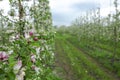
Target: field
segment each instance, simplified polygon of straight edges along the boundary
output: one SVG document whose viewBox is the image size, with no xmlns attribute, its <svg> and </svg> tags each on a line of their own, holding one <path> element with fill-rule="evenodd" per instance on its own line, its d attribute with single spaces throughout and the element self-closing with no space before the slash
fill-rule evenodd
<svg viewBox="0 0 120 80">
<path fill-rule="evenodd" d="M 6 1 L 8 1 L 4 3 L 9 3 L 9 8 L 7 12 L 4 8 L 0 10 L 0 80 L 120 80 L 120 13 L 119 8 L 120 8 L 118 0 L 114 0 L 112 8 L 114 9 L 112 13 L 111 10 L 108 15 L 104 16 L 101 15 L 101 6 L 82 12 L 81 12 L 79 16 L 74 13 L 69 17 L 72 19 L 72 16 L 77 18 L 74 18 L 70 23 L 67 19 L 68 17 L 64 15 L 63 16 L 67 22 L 64 22 L 64 18 L 61 24 L 55 24 L 60 22 L 54 21 L 54 14 L 51 13 L 51 11 L 55 11 L 56 20 L 60 20 L 58 19 L 63 17 L 62 16 L 58 16 L 58 12 L 56 10 L 52 10 L 49 6 L 49 0 L 0 0 L 1 5 Z M 74 7 L 79 5 L 76 3 Z M 55 0 L 59 3 L 60 0 Z M 62 11 L 66 11 L 68 9 L 64 8 L 66 9 Z M 75 11 L 74 9 L 69 11 Z M 88 0 L 87 2 L 91 4 Z M 72 2 L 69 0 L 69 2 L 74 3 Z M 71 5 L 70 9 L 73 6 Z M 55 6 L 53 7 L 60 8 Z M 60 5 L 61 11 L 62 9 Z M 69 14 L 71 13 L 66 13 Z"/>
<path fill-rule="evenodd" d="M 113 66 L 111 66 L 110 59 L 112 56 L 112 52 L 108 50 L 113 46 L 105 48 L 105 44 L 96 44 L 89 46 L 86 47 L 86 44 L 83 42 L 82 41 L 78 42 L 76 38 L 67 34 L 57 34 L 57 36 L 55 41 L 55 45 L 56 51 L 55 49 L 56 66 L 56 70 L 59 76 L 65 80 L 119 80 L 120 78 L 118 77 L 120 74 L 119 75 L 120 68 L 119 70 L 120 63 L 118 62 Z"/>
</svg>

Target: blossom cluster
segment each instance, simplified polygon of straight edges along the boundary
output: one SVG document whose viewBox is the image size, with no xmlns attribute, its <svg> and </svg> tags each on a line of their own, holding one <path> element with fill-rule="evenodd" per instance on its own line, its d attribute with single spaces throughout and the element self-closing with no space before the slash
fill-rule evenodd
<svg viewBox="0 0 120 80">
<path fill-rule="evenodd" d="M 8 60 L 9 55 L 5 52 L 0 52 L 0 61 L 4 61 Z"/>
<path fill-rule="evenodd" d="M 0 70 L 4 72 L 0 72 L 6 75 L 2 77 L 6 79 L 4 80 L 26 80 L 23 78 L 26 78 L 28 80 L 36 80 L 39 76 L 39 79 L 41 76 L 44 77 L 48 76 L 51 71 L 51 69 L 49 65 L 51 65 L 52 62 L 54 57 L 53 58 L 52 45 L 53 41 L 52 26 L 51 13 L 50 15 L 48 4 L 49 1 L 47 0 L 33 0 L 36 2 L 28 8 L 31 9 L 31 8 L 35 9 L 32 11 L 27 10 L 27 11 L 29 14 L 26 13 L 26 10 L 24 10 L 22 11 L 26 14 L 22 16 L 23 18 L 19 20 L 18 18 L 17 20 L 18 15 L 13 15 L 12 13 L 12 16 L 10 20 L 11 20 L 10 23 L 11 23 L 13 27 L 13 31 L 11 34 L 10 32 L 9 41 L 8 49 L 1 49 L 0 56 Z M 18 9 L 20 8 L 15 8 L 19 6 L 13 6 L 15 5 L 13 4 L 18 2 L 18 0 L 9 0 L 10 2 L 11 7 L 14 9 L 14 8 Z M 24 4 L 24 0 L 21 0 L 21 6 L 24 8 L 22 9 L 27 9 L 27 4 L 23 5 Z M 27 3 L 26 1 L 31 1 L 29 0 L 25 0 L 25 4 L 26 3 Z M 23 24 L 25 24 L 25 26 L 20 26 Z M 42 78 L 39 80 L 43 80 Z M 32 31 L 33 29 L 35 31 Z M 34 78 L 34 79 L 31 78 L 35 77 Z M 14 16 L 14 19 L 12 19 L 13 18 Z M 21 25 L 18 24 L 20 23 Z M 17 11 L 16 9 L 15 11 Z M 15 24 L 14 22 L 15 20 Z M 31 28 L 32 30 L 30 30 Z M 1 76 L 0 79 L 1 80 Z M 7 25 L 7 22 L 6 23 Z M 35 78 L 36 76 L 36 79 Z"/>
</svg>

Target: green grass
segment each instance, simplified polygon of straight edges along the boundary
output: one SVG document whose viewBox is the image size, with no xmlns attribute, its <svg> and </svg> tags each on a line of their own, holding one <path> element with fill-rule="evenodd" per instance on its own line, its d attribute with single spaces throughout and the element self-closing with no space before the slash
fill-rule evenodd
<svg viewBox="0 0 120 80">
<path fill-rule="evenodd" d="M 64 56 L 62 57 L 61 57 L 63 62 L 67 61 L 66 62 L 70 67 L 71 65 L 72 72 L 75 73 L 76 80 L 116 80 L 114 79 L 109 75 L 95 63 L 94 62 L 92 59 L 83 52 L 70 43 L 66 41 L 66 36 L 67 36 L 68 39 L 69 35 L 68 37 L 67 35 L 63 36 L 59 35 L 56 40 L 57 48 L 56 47 L 57 51 L 58 54 Z M 66 57 L 67 59 L 67 60 L 65 59 Z"/>
<path fill-rule="evenodd" d="M 94 42 L 90 43 L 92 42 L 88 42 L 84 40 L 78 41 L 76 37 L 69 37 L 67 40 L 72 44 L 78 48 L 80 48 L 86 52 L 86 53 L 97 61 L 101 64 L 102 64 L 102 66 L 106 68 L 112 72 L 114 72 L 114 74 L 120 77 L 120 70 L 119 65 L 120 67 L 120 62 L 119 61 L 115 61 L 115 62 L 112 66 L 111 61 L 111 60 L 113 56 L 113 46 L 112 46 L 105 44 Z M 116 59 L 120 59 L 119 57 L 120 57 L 118 54 L 115 58 Z M 120 53 L 120 51 L 118 47 L 117 49 L 117 53 Z"/>
</svg>

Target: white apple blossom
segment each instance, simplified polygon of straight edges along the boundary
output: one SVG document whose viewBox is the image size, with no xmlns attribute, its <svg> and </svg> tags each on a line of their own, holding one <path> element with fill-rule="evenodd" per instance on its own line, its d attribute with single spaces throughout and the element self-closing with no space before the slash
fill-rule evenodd
<svg viewBox="0 0 120 80">
<path fill-rule="evenodd" d="M 32 69 L 35 70 L 35 71 L 38 75 L 40 72 L 40 68 L 34 65 L 32 65 Z"/>
<path fill-rule="evenodd" d="M 24 80 L 25 73 L 24 70 L 26 69 L 22 68 L 16 76 L 16 79 L 14 80 Z"/>
<path fill-rule="evenodd" d="M 17 74 L 22 66 L 22 61 L 20 60 L 19 59 L 16 65 L 15 63 L 15 66 L 13 68 L 15 74 Z"/>
</svg>

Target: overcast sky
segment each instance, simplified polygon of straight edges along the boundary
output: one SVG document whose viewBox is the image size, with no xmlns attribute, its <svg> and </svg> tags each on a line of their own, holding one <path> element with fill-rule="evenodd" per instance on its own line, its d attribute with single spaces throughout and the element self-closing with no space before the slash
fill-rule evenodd
<svg viewBox="0 0 120 80">
<path fill-rule="evenodd" d="M 110 11 L 113 12 L 114 10 L 113 1 L 115 0 L 49 0 L 50 2 L 49 6 L 50 4 L 52 14 L 53 22 L 54 25 L 70 25 L 71 21 L 75 20 L 74 19 L 87 11 L 90 11 L 90 9 L 98 9 L 96 8 L 101 7 L 101 15 L 104 16 L 108 16 L 106 15 L 110 13 Z M 7 3 L 8 0 L 3 0 L 2 4 L 1 2 L 0 4 L 0 8 L 5 8 L 7 11 L 9 7 L 8 5 L 8 1 Z M 111 7 L 110 9 L 110 5 L 111 3 Z M 119 1 L 120 3 L 120 0 L 118 0 Z"/>
<path fill-rule="evenodd" d="M 50 0 L 50 5 L 53 17 L 53 23 L 56 25 L 70 25 L 71 21 L 75 20 L 74 19 L 87 11 L 90 11 L 92 9 L 98 9 L 96 8 L 101 7 L 101 14 L 102 16 L 106 16 L 111 12 L 109 11 L 114 12 L 114 6 L 113 4 L 114 0 Z M 119 1 L 120 3 L 120 0 L 118 0 Z M 111 4 L 111 8 L 110 6 Z"/>
</svg>

